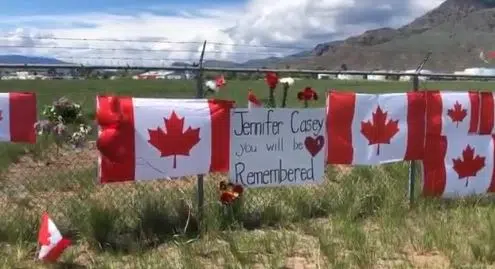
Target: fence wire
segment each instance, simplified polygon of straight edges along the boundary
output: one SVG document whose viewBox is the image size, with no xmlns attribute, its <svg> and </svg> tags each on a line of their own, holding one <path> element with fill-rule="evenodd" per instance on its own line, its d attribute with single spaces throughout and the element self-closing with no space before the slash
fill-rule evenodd
<svg viewBox="0 0 495 269">
<path fill-rule="evenodd" d="M 2 227 L 24 226 L 28 223 L 36 225 L 42 212 L 47 210 L 66 232 L 89 233 L 103 246 L 114 248 L 133 248 L 127 242 L 159 242 L 177 233 L 196 233 L 199 229 L 199 220 L 197 177 L 141 182 L 117 183 L 101 185 L 96 182 L 98 152 L 93 142 L 81 150 L 58 146 L 52 143 L 39 143 L 32 147 L 22 147 L 22 154 L 12 152 L 14 162 L 0 170 L 0 237 L 18 239 L 20 234 L 33 234 L 31 227 L 17 229 L 19 234 L 2 233 Z M 374 208 L 386 202 L 384 196 L 405 194 L 408 163 L 399 163 L 385 168 L 355 169 L 349 175 L 344 168 L 332 166 L 327 167 L 326 177 L 322 185 L 247 189 L 239 202 L 232 207 L 225 207 L 220 202 L 219 183 L 227 178 L 225 174 L 209 174 L 204 177 L 204 208 L 202 223 L 206 224 L 205 229 L 227 229 L 237 225 L 247 228 L 254 228 L 327 215 L 338 208 L 351 208 L 355 218 L 373 212 Z M 382 71 L 378 72 L 312 69 L 225 68 L 221 67 L 179 66 L 171 67 L 143 65 L 135 68 L 151 70 L 156 69 L 162 70 L 226 72 L 226 76 L 242 79 L 241 73 L 262 73 L 266 71 L 275 71 L 286 75 L 297 74 L 343 74 L 361 76 L 373 74 L 397 78 L 402 75 L 413 76 L 414 85 L 418 87 L 418 74 Z M 108 59 L 103 56 L 96 57 L 104 61 L 99 65 L 82 66 L 77 64 L 35 65 L 0 64 L 0 68 L 33 69 L 66 68 L 71 69 L 131 69 L 129 65 L 107 65 Z M 80 100 L 89 99 L 84 102 L 84 107 L 93 108 L 96 90 L 89 94 L 82 89 L 66 90 L 64 95 Z M 424 77 L 477 78 L 495 78 L 495 76 L 471 75 L 455 75 L 448 73 L 426 73 Z M 181 97 L 182 92 L 167 93 L 159 92 L 140 93 L 136 96 L 157 97 Z M 56 99 L 55 92 L 38 93 L 39 107 Z M 184 87 L 195 87 L 190 80 Z M 404 55 L 405 51 L 396 51 L 397 55 Z M 418 63 L 425 56 L 418 54 Z M 347 184 L 339 184 L 343 179 L 343 174 Z M 390 181 L 382 180 L 392 174 Z M 198 86 L 204 82 L 199 78 Z M 156 58 L 143 60 L 158 61 Z M 118 56 L 110 60 L 119 60 Z"/>
</svg>

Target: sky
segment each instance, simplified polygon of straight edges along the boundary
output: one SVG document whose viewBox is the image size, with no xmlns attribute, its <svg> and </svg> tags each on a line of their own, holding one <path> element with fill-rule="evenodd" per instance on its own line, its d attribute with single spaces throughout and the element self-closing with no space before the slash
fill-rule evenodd
<svg viewBox="0 0 495 269">
<path fill-rule="evenodd" d="M 64 0 L 32 0 L 10 1 L 0 1 L 0 42 L 1 54 L 19 54 L 55 57 L 67 61 L 85 64 L 130 65 L 166 65 L 175 61 L 193 62 L 198 60 L 203 40 L 207 40 L 206 59 L 226 60 L 242 62 L 249 59 L 282 56 L 313 48 L 318 43 L 340 39 L 359 34 L 367 30 L 382 27 L 399 27 L 441 4 L 444 0 L 165 0 L 90 0 L 86 1 Z"/>
</svg>

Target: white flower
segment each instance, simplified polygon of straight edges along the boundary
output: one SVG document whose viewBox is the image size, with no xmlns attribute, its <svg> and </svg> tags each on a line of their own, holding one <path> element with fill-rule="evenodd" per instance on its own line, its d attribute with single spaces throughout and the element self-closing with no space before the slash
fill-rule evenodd
<svg viewBox="0 0 495 269">
<path fill-rule="evenodd" d="M 205 82 L 205 86 L 206 88 L 215 92 L 218 92 L 219 90 L 219 89 L 216 84 L 216 82 L 212 80 L 209 80 Z"/>
<path fill-rule="evenodd" d="M 285 84 L 290 87 L 291 86 L 293 85 L 295 81 L 294 80 L 293 78 L 289 77 L 283 77 L 285 78 L 280 78 L 279 81 L 280 83 Z"/>
</svg>

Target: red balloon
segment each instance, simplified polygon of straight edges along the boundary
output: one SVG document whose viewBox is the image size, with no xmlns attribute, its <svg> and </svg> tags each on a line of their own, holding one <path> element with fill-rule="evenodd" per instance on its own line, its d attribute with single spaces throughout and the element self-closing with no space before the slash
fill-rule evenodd
<svg viewBox="0 0 495 269">
<path fill-rule="evenodd" d="M 99 134 L 96 144 L 97 148 L 102 156 L 113 162 L 117 163 L 121 163 L 125 162 L 126 149 L 122 145 L 121 140 L 121 132 L 116 128 L 108 128 Z"/>
</svg>

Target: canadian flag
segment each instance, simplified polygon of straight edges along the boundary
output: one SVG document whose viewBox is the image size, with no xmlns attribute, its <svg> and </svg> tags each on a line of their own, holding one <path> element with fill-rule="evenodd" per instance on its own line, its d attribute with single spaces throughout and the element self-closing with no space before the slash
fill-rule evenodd
<svg viewBox="0 0 495 269">
<path fill-rule="evenodd" d="M 263 107 L 262 103 L 256 96 L 252 90 L 249 90 L 248 93 L 248 108 L 250 109 L 254 108 L 258 108 Z"/>
<path fill-rule="evenodd" d="M 36 144 L 36 137 L 35 124 L 37 120 L 37 110 L 36 97 L 35 93 L 23 92 L 11 92 L 7 93 L 0 93 L 0 141 L 7 142 L 14 142 Z"/>
<path fill-rule="evenodd" d="M 476 134 L 478 131 L 478 126 L 480 107 L 480 100 L 479 93 L 475 91 L 463 92 L 451 92 L 427 91 L 427 111 L 426 115 L 427 119 L 426 126 L 427 134 L 432 135 L 470 134 Z"/>
<path fill-rule="evenodd" d="M 447 198 L 452 198 L 483 194 L 495 191 L 494 168 L 494 137 L 490 135 L 467 135 L 435 136 L 429 136 L 426 140 L 425 149 L 427 153 L 423 161 L 423 195 L 428 196 L 435 196 Z"/>
<path fill-rule="evenodd" d="M 150 180 L 174 177 L 187 176 L 212 172 L 228 172 L 229 164 L 230 132 L 230 110 L 233 106 L 233 102 L 221 100 L 191 99 L 166 99 L 144 98 L 120 97 L 120 110 L 128 122 L 128 128 L 120 128 L 114 138 L 115 152 L 119 152 L 120 161 L 117 162 L 101 154 L 99 160 L 99 178 L 101 183 L 116 182 Z M 97 96 L 97 110 L 102 111 L 111 109 L 109 96 Z M 113 131 L 108 128 L 100 128 L 100 138 L 106 131 Z"/>
<path fill-rule="evenodd" d="M 55 224 L 49 216 L 45 211 L 42 216 L 40 228 L 38 235 L 38 244 L 41 246 L 38 253 L 38 259 L 45 261 L 52 262 L 56 262 L 66 248 L 71 244 L 70 240 L 63 237 L 58 229 Z"/>
<path fill-rule="evenodd" d="M 425 114 L 425 100 L 423 92 L 383 94 L 365 94 L 331 91 L 327 96 L 327 125 L 328 143 L 327 162 L 333 164 L 372 165 L 407 160 L 421 160 L 424 154 Z"/>
</svg>

